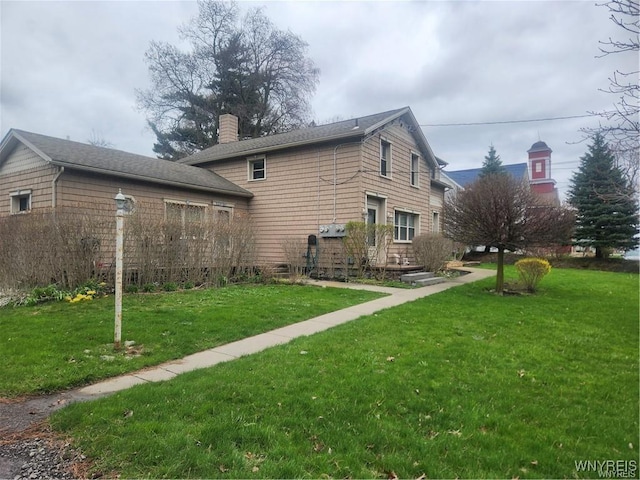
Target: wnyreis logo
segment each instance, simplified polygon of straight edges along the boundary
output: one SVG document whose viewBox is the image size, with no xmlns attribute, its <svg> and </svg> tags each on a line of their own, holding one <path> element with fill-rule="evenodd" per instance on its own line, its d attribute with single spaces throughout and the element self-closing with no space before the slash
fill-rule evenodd
<svg viewBox="0 0 640 480">
<path fill-rule="evenodd" d="M 600 478 L 635 478 L 638 472 L 637 467 L 637 461 L 633 460 L 583 460 L 581 461 L 575 461 L 575 468 L 577 472 L 597 472 Z"/>
</svg>

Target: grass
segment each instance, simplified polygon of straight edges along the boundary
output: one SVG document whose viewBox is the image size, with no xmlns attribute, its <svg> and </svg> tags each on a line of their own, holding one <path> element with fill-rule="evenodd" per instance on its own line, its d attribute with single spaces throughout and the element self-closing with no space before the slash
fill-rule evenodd
<svg viewBox="0 0 640 480">
<path fill-rule="evenodd" d="M 116 353 L 113 348 L 114 312 L 113 297 L 72 304 L 62 302 L 26 307 L 0 309 L 0 351 L 2 355 L 3 372 L 0 376 L 0 397 L 52 392 L 77 386 L 163 362 L 353 305 L 382 296 L 373 292 L 305 286 L 261 285 L 245 285 L 214 289 L 143 295 L 125 295 L 123 302 L 122 341 L 134 341 L 135 345 Z"/>
<path fill-rule="evenodd" d="M 180 376 L 168 382 L 138 386 L 94 402 L 69 406 L 52 417 L 53 428 L 70 436 L 94 462 L 95 473 L 141 478 L 366 478 L 417 477 L 442 478 L 527 478 L 598 477 L 597 472 L 577 472 L 576 462 L 590 460 L 638 461 L 638 275 L 554 269 L 540 284 L 538 295 L 501 297 L 486 293 L 493 285 L 493 279 L 459 287 L 231 362 Z M 515 279 L 515 270 L 507 266 L 507 274 Z"/>
</svg>

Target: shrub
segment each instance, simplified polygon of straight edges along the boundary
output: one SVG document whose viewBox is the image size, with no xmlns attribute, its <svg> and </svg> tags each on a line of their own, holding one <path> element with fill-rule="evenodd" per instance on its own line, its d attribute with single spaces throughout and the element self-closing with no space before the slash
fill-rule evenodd
<svg viewBox="0 0 640 480">
<path fill-rule="evenodd" d="M 362 278 L 366 270 L 371 266 L 377 266 L 377 276 L 379 280 L 383 280 L 386 272 L 387 260 L 389 249 L 393 241 L 393 225 L 373 224 L 362 222 L 351 221 L 346 224 L 346 234 L 343 238 L 343 243 L 346 253 L 356 270 L 357 277 Z"/>
<path fill-rule="evenodd" d="M 156 291 L 156 285 L 153 283 L 147 283 L 142 286 L 142 291 L 147 293 L 151 293 Z"/>
<path fill-rule="evenodd" d="M 59 301 L 67 298 L 70 294 L 69 292 L 59 288 L 59 285 L 52 284 L 45 287 L 36 287 L 26 296 L 16 303 L 22 305 L 33 305 L 50 301 Z"/>
<path fill-rule="evenodd" d="M 167 282 L 163 284 L 163 290 L 166 292 L 170 292 L 177 291 L 178 287 L 178 284 L 174 282 Z"/>
<path fill-rule="evenodd" d="M 134 284 L 127 284 L 125 288 L 126 293 L 128 293 L 133 294 L 138 293 L 138 286 Z"/>
<path fill-rule="evenodd" d="M 291 237 L 285 237 L 282 241 L 282 249 L 284 253 L 288 268 L 289 277 L 294 283 L 303 275 L 304 275 L 307 263 L 306 255 L 307 251 L 307 238 Z"/>
<path fill-rule="evenodd" d="M 193 289 L 195 285 L 194 283 L 190 281 L 186 281 L 183 286 L 184 289 L 187 290 Z"/>
<path fill-rule="evenodd" d="M 446 263 L 452 256 L 456 250 L 453 242 L 439 234 L 421 234 L 413 238 L 412 246 L 416 262 L 424 267 L 426 271 L 437 272 L 445 268 Z"/>
<path fill-rule="evenodd" d="M 521 280 L 529 292 L 535 292 L 538 284 L 542 279 L 545 276 L 550 272 L 551 266 L 547 260 L 538 258 L 526 258 L 516 262 L 515 265 Z"/>
</svg>

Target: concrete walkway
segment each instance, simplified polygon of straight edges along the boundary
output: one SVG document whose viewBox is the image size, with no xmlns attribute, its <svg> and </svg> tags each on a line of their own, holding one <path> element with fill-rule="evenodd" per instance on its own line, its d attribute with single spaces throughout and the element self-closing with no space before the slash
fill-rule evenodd
<svg viewBox="0 0 640 480">
<path fill-rule="evenodd" d="M 261 334 L 190 355 L 182 359 L 168 362 L 136 372 L 113 378 L 75 390 L 70 396 L 83 400 L 106 395 L 140 384 L 168 380 L 182 373 L 211 366 L 261 351 L 270 347 L 286 343 L 297 337 L 310 335 L 379 311 L 434 294 L 462 284 L 469 283 L 495 275 L 495 271 L 464 267 L 469 273 L 440 284 L 412 289 L 405 289 L 326 281 L 309 281 L 310 285 L 368 290 L 390 294 L 388 296 L 333 312 L 301 322 L 283 327 Z"/>
</svg>

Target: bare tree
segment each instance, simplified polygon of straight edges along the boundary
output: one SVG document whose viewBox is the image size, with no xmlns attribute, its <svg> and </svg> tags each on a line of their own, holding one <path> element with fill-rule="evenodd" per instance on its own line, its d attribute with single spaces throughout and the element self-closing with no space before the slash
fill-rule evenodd
<svg viewBox="0 0 640 480">
<path fill-rule="evenodd" d="M 293 32 L 278 30 L 259 8 L 251 10 L 241 18 L 236 3 L 211 0 L 203 0 L 198 3 L 200 14 L 180 29 L 181 36 L 192 44 L 190 51 L 184 52 L 170 44 L 153 42 L 145 55 L 153 88 L 137 92 L 139 107 L 148 113 L 148 121 L 158 140 L 153 149 L 163 158 L 176 159 L 214 145 L 217 141 L 218 118 L 220 114 L 229 113 L 239 117 L 239 137 L 253 137 L 291 130 L 308 124 L 309 98 L 315 91 L 320 72 L 307 56 L 307 44 Z"/>
<path fill-rule="evenodd" d="M 498 259 L 496 283 L 496 292 L 502 293 L 504 289 L 504 252 L 517 250 L 535 246 L 550 246 L 569 243 L 575 222 L 573 213 L 567 208 L 554 206 L 543 202 L 539 196 L 532 191 L 527 183 L 508 175 L 497 174 L 480 178 L 466 188 L 447 200 L 443 212 L 444 221 L 443 225 L 444 235 L 452 240 L 469 245 L 484 245 L 498 249 Z"/>
<path fill-rule="evenodd" d="M 597 133 L 603 135 L 618 158 L 619 166 L 627 173 L 629 181 L 635 186 L 640 168 L 640 87 L 638 81 L 639 70 L 627 71 L 616 70 L 609 78 L 609 87 L 601 91 L 617 95 L 618 99 L 613 110 L 599 113 L 605 122 L 595 129 L 582 129 L 590 137 Z M 600 57 L 631 52 L 636 52 L 636 57 L 640 49 L 640 3 L 636 0 L 610 0 L 597 5 L 608 8 L 610 15 L 610 20 L 622 30 L 622 39 L 614 39 L 610 37 L 605 41 L 600 41 Z"/>
<path fill-rule="evenodd" d="M 114 144 L 106 140 L 101 134 L 102 133 L 97 132 L 92 128 L 91 133 L 87 143 L 93 146 L 103 147 L 108 148 L 113 148 Z"/>
</svg>

